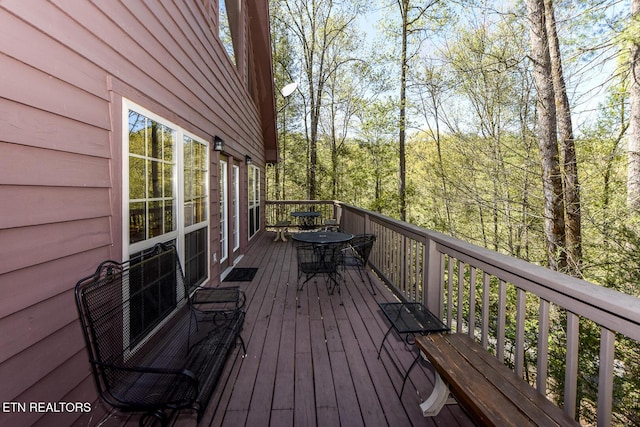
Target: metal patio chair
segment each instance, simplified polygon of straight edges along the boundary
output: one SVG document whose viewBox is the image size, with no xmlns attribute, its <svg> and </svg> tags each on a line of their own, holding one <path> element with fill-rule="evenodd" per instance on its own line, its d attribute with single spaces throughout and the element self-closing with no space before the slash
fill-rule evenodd
<svg viewBox="0 0 640 427">
<path fill-rule="evenodd" d="M 344 243 L 331 243 L 329 244 L 301 245 L 296 247 L 297 255 L 297 264 L 298 274 L 297 278 L 298 286 L 298 291 L 302 290 L 303 286 L 313 278 L 319 275 L 325 275 L 327 278 L 327 286 L 331 296 L 337 288 L 340 295 L 340 302 L 342 305 L 342 298 L 340 286 L 341 276 L 339 268 L 342 264 L 342 260 Z M 301 283 L 302 277 L 304 279 Z"/>
<path fill-rule="evenodd" d="M 376 235 L 372 234 L 363 234 L 359 235 L 356 235 L 351 241 L 349 246 L 344 249 L 344 255 L 342 258 L 343 267 L 346 268 L 352 267 L 357 269 L 361 279 L 364 285 L 364 279 L 363 270 L 366 275 L 372 290 L 372 294 L 375 296 L 376 292 L 367 269 L 368 261 L 373 245 L 376 239 Z"/>
</svg>

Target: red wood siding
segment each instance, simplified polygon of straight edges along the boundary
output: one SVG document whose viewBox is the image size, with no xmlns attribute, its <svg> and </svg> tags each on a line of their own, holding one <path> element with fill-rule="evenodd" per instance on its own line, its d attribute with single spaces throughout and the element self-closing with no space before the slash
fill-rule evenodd
<svg viewBox="0 0 640 427">
<path fill-rule="evenodd" d="M 92 401 L 95 396 L 73 298 L 73 287 L 79 279 L 91 273 L 101 260 L 121 257 L 123 222 L 121 216 L 122 100 L 123 96 L 209 141 L 217 134 L 225 140 L 226 154 L 242 161 L 248 153 L 257 165 L 265 166 L 265 146 L 276 134 L 263 122 L 274 119 L 273 105 L 255 104 L 247 87 L 246 72 L 262 76 L 271 75 L 270 54 L 251 52 L 261 70 L 246 70 L 246 53 L 238 71 L 227 57 L 214 26 L 218 2 L 207 0 L 143 0 L 41 1 L 3 0 L 0 4 L 0 405 L 4 402 Z M 83 414 L 0 413 L 0 425 L 68 425 Z M 211 253 L 219 251 L 218 157 L 211 152 Z M 243 0 L 244 25 L 267 25 L 263 30 L 252 30 L 253 37 L 268 37 L 268 17 L 255 18 L 246 14 L 264 13 L 267 7 L 246 9 L 247 1 Z M 241 168 L 242 227 L 246 228 L 246 167 Z M 245 36 L 252 31 L 243 29 L 244 53 L 253 46 L 265 47 Z M 273 94 L 272 80 L 265 80 L 261 92 Z M 219 277 L 219 266 L 212 264 L 212 278 Z"/>
</svg>

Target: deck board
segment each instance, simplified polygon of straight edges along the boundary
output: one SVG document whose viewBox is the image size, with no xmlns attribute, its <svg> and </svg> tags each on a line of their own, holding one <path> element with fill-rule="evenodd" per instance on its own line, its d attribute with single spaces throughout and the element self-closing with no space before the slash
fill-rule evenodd
<svg viewBox="0 0 640 427">
<path fill-rule="evenodd" d="M 322 277 L 309 281 L 301 291 L 297 291 L 297 272 L 294 242 L 273 242 L 274 233 L 263 233 L 239 263 L 238 267 L 258 267 L 258 272 L 252 282 L 235 282 L 247 295 L 245 326 L 242 335 L 247 345 L 247 358 L 232 357 L 225 368 L 224 381 L 219 384 L 199 426 L 254 426 L 258 425 L 285 426 L 431 426 L 436 425 L 467 426 L 474 425 L 457 406 L 447 407 L 435 418 L 422 418 L 418 405 L 432 389 L 433 376 L 428 366 L 421 366 L 413 370 L 400 400 L 397 395 L 404 371 L 412 363 L 415 353 L 394 334 L 390 334 L 381 357 L 377 358 L 377 352 L 388 327 L 376 303 L 395 300 L 393 295 L 376 280 L 376 295 L 372 295 L 368 281 L 363 284 L 356 270 L 347 270 L 344 283 L 341 288 L 343 304 L 337 291 L 331 296 Z"/>
</svg>

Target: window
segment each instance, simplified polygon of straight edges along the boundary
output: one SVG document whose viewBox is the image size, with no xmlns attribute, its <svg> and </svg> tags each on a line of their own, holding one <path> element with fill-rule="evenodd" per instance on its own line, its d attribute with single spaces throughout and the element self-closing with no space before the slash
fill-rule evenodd
<svg viewBox="0 0 640 427">
<path fill-rule="evenodd" d="M 240 208 L 239 204 L 240 198 L 240 167 L 234 164 L 233 169 L 233 233 L 234 251 L 239 249 L 240 243 Z"/>
<path fill-rule="evenodd" d="M 220 237 L 221 253 L 220 262 L 224 262 L 228 256 L 228 201 L 227 178 L 228 171 L 227 166 L 227 162 L 221 160 L 220 165 Z"/>
<path fill-rule="evenodd" d="M 184 204 L 185 263 L 185 278 L 188 285 L 192 286 L 204 282 L 208 276 L 208 243 L 209 239 L 208 224 L 209 177 L 208 168 L 209 161 L 208 150 L 208 144 L 184 134 L 183 140 Z"/>
<path fill-rule="evenodd" d="M 233 34 L 236 29 L 232 27 L 235 21 L 236 11 L 232 8 L 235 6 L 237 11 L 237 0 L 219 0 L 219 35 L 223 45 L 228 55 L 234 64 L 236 64 L 236 58 L 233 41 Z"/>
<path fill-rule="evenodd" d="M 260 228 L 260 170 L 255 166 L 249 165 L 248 188 L 249 234 L 250 239 Z"/>
<path fill-rule="evenodd" d="M 130 231 L 128 240 L 131 245 L 167 235 L 172 235 L 176 230 L 174 207 L 176 203 L 175 186 L 174 180 L 176 167 L 175 157 L 176 131 L 135 111 L 129 110 L 129 125 L 128 139 L 129 155 L 129 171 L 128 182 Z"/>
<path fill-rule="evenodd" d="M 123 228 L 124 254 L 132 258 L 159 243 L 170 243 L 175 244 L 184 267 L 186 282 L 191 285 L 202 283 L 208 278 L 209 266 L 209 146 L 207 142 L 189 134 L 178 126 L 125 99 L 123 107 L 124 138 L 123 175 L 123 218 L 128 218 L 129 226 Z M 127 315 L 130 320 L 128 342 L 135 342 L 149 334 L 168 310 L 172 310 L 184 293 L 184 289 L 176 289 L 174 280 L 163 280 L 159 291 L 153 295 L 141 286 L 142 281 L 132 280 L 129 287 L 132 302 Z"/>
</svg>

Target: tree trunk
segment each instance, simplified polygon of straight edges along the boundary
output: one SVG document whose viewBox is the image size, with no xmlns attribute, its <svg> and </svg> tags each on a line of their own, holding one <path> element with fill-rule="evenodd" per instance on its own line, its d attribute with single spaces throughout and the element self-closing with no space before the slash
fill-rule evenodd
<svg viewBox="0 0 640 427">
<path fill-rule="evenodd" d="M 629 210 L 633 214 L 637 214 L 640 210 L 640 45 L 636 39 L 632 42 L 630 56 L 630 115 L 628 145 L 628 166 L 627 189 L 627 202 Z M 631 5 L 632 23 L 636 20 L 640 11 L 640 0 L 632 0 Z"/>
<path fill-rule="evenodd" d="M 407 54 L 408 20 L 409 0 L 399 0 L 399 5 L 402 18 L 401 74 L 400 99 L 399 134 L 399 188 L 400 210 L 400 219 L 406 222 L 406 152 L 405 148 L 406 130 L 406 93 L 407 71 L 408 66 L 407 61 Z"/>
<path fill-rule="evenodd" d="M 574 136 L 573 134 L 571 113 L 564 78 L 558 38 L 557 34 L 552 0 L 545 0 L 546 25 L 551 63 L 551 69 L 557 109 L 558 135 L 564 170 L 564 200 L 566 212 L 566 225 L 565 223 L 568 273 L 575 276 L 580 276 L 582 256 L 581 221 L 581 209 L 579 179 Z"/>
<path fill-rule="evenodd" d="M 544 201 L 544 226 L 547 244 L 547 251 L 549 267 L 555 270 L 564 270 L 566 266 L 566 253 L 563 190 L 558 148 L 556 126 L 557 120 L 556 115 L 555 96 L 551 71 L 551 63 L 546 30 L 544 0 L 526 0 L 527 8 L 530 25 L 531 52 L 534 68 L 534 79 L 537 91 L 538 133 L 538 143 L 541 154 Z"/>
</svg>

